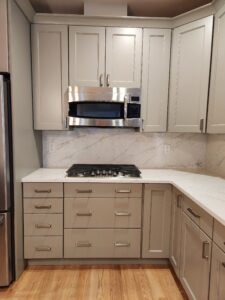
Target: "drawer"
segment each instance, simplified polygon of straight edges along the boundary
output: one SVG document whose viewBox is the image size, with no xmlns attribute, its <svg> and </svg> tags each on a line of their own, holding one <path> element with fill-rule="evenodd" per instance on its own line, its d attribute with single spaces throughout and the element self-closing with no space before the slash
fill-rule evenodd
<svg viewBox="0 0 225 300">
<path fill-rule="evenodd" d="M 63 237 L 61 236 L 52 236 L 46 237 L 40 236 L 42 237 L 25 237 L 24 240 L 24 258 L 27 259 L 31 259 L 58 258 L 62 258 L 63 256 Z"/>
<path fill-rule="evenodd" d="M 200 207 L 191 200 L 185 196 L 184 195 L 183 208 L 184 212 L 204 231 L 208 236 L 212 238 L 213 224 L 213 217 L 210 215 Z"/>
<path fill-rule="evenodd" d="M 25 214 L 24 217 L 24 235 L 27 236 L 44 236 L 59 235 L 63 235 L 63 215 L 61 214 Z"/>
<path fill-rule="evenodd" d="M 24 197 L 35 197 L 39 198 L 54 197 L 63 197 L 63 183 L 24 183 L 23 186 L 23 193 Z"/>
<path fill-rule="evenodd" d="M 140 258 L 140 241 L 141 233 L 140 229 L 64 229 L 64 257 L 67 258 Z"/>
<path fill-rule="evenodd" d="M 24 198 L 24 213 L 63 213 L 63 199 L 61 198 Z"/>
<path fill-rule="evenodd" d="M 142 198 L 65 198 L 64 203 L 64 227 L 67 228 L 134 228 L 141 228 L 141 208 Z"/>
<path fill-rule="evenodd" d="M 214 220 L 214 228 L 213 239 L 216 244 L 225 252 L 225 226 L 218 222 L 219 221 Z"/>
<path fill-rule="evenodd" d="M 64 187 L 65 197 L 85 197 L 83 198 L 90 197 L 126 197 L 124 198 L 131 197 L 142 197 L 142 185 L 140 184 L 109 184 L 87 183 L 65 183 Z"/>
</svg>

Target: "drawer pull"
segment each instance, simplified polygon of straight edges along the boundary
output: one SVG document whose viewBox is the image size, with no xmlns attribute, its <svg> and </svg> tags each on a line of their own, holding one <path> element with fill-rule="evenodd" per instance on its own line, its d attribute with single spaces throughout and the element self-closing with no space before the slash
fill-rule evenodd
<svg viewBox="0 0 225 300">
<path fill-rule="evenodd" d="M 39 190 L 35 189 L 35 193 L 51 193 L 51 189 L 45 190 Z"/>
<path fill-rule="evenodd" d="M 35 224 L 35 227 L 39 229 L 41 229 L 46 228 L 44 229 L 49 229 L 53 226 L 50 224 Z"/>
<path fill-rule="evenodd" d="M 93 245 L 89 242 L 76 242 L 76 246 L 79 247 L 90 247 Z"/>
<path fill-rule="evenodd" d="M 190 208 L 186 209 L 196 218 L 200 218 L 201 216 L 197 214 Z"/>
<path fill-rule="evenodd" d="M 181 208 L 182 195 L 177 195 L 177 208 Z"/>
<path fill-rule="evenodd" d="M 130 243 L 124 242 L 115 242 L 114 245 L 116 247 L 130 247 Z"/>
<path fill-rule="evenodd" d="M 41 246 L 40 247 L 36 247 L 35 250 L 36 251 L 40 251 L 38 252 L 45 251 L 49 251 L 47 252 L 51 251 L 51 247 Z"/>
<path fill-rule="evenodd" d="M 131 190 L 117 190 L 114 192 L 119 193 L 131 193 Z"/>
<path fill-rule="evenodd" d="M 222 265 L 225 269 L 225 262 L 223 262 Z"/>
<path fill-rule="evenodd" d="M 202 254 L 202 258 L 205 259 L 209 259 L 209 242 L 205 241 L 206 242 L 203 242 Z"/>
<path fill-rule="evenodd" d="M 127 212 L 115 212 L 115 214 L 114 212 L 115 216 L 131 216 L 131 213 Z"/>
<path fill-rule="evenodd" d="M 38 209 L 51 209 L 52 206 L 50 205 L 35 205 L 35 208 Z"/>
<path fill-rule="evenodd" d="M 94 192 L 90 189 L 84 190 L 76 189 L 76 192 L 79 193 L 91 193 Z"/>
<path fill-rule="evenodd" d="M 92 213 L 90 212 L 86 212 L 88 213 L 76 213 L 77 216 L 82 216 L 80 217 L 85 216 L 92 216 Z"/>
</svg>

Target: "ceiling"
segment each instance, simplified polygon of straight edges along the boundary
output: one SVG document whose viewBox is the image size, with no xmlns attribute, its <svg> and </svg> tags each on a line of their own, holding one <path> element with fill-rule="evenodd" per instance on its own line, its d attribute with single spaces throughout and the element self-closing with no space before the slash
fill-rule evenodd
<svg viewBox="0 0 225 300">
<path fill-rule="evenodd" d="M 110 0 L 88 0 L 92 2 L 105 3 L 114 3 L 121 4 L 127 3 L 128 7 L 128 15 L 131 16 L 156 17 L 172 17 L 177 15 L 188 11 L 206 4 L 212 2 L 212 0 Z M 35 11 L 41 13 L 51 13 L 74 14 L 83 14 L 84 0 L 30 0 L 31 3 Z"/>
</svg>

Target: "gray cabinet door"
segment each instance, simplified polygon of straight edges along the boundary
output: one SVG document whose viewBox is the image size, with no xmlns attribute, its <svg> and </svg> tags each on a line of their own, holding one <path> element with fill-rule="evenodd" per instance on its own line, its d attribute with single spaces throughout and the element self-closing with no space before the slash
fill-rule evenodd
<svg viewBox="0 0 225 300">
<path fill-rule="evenodd" d="M 211 274 L 210 285 L 210 300 L 224 300 L 225 298 L 225 253 L 221 250 L 213 243 L 212 260 Z"/>
<path fill-rule="evenodd" d="M 207 235 L 183 212 L 182 215 L 182 231 L 181 254 L 181 258 L 180 279 L 183 286 L 190 300 L 208 300 L 209 286 L 210 267 L 211 247 L 211 241 Z"/>
<path fill-rule="evenodd" d="M 171 237 L 170 244 L 170 261 L 174 269 L 174 270 L 178 277 L 180 276 L 180 261 L 181 241 L 181 222 L 182 212 L 181 208 L 183 196 L 178 190 L 174 189 L 173 192 L 172 199 L 172 203 L 171 224 L 171 232 L 170 239 Z"/>
<path fill-rule="evenodd" d="M 171 211 L 171 186 L 164 184 L 146 184 L 144 191 L 144 208 L 143 231 L 143 235 L 142 258 L 169 258 L 170 229 Z"/>
</svg>

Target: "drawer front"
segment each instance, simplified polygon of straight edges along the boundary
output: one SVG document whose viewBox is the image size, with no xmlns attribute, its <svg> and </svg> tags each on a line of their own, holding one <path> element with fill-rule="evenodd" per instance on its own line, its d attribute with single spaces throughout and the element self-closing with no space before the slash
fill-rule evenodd
<svg viewBox="0 0 225 300">
<path fill-rule="evenodd" d="M 64 198 L 64 227 L 67 228 L 141 228 L 141 198 Z"/>
<path fill-rule="evenodd" d="M 23 193 L 24 197 L 31 197 L 31 198 L 35 197 L 39 198 L 58 197 L 63 197 L 63 183 L 24 183 L 23 186 Z"/>
<path fill-rule="evenodd" d="M 224 226 L 220 223 L 218 221 L 214 220 L 214 230 L 213 239 L 216 244 L 225 252 L 225 226 Z"/>
<path fill-rule="evenodd" d="M 61 236 L 50 236 L 48 237 L 25 237 L 24 240 L 24 258 L 27 259 L 31 259 L 56 258 L 62 258 L 63 256 L 63 237 Z"/>
<path fill-rule="evenodd" d="M 140 258 L 140 243 L 141 231 L 138 229 L 64 229 L 64 257 L 67 258 Z"/>
<path fill-rule="evenodd" d="M 63 213 L 63 199 L 61 198 L 24 198 L 24 213 Z"/>
<path fill-rule="evenodd" d="M 24 235 L 27 236 L 44 236 L 59 235 L 63 235 L 63 215 L 61 214 L 24 214 Z"/>
<path fill-rule="evenodd" d="M 131 197 L 142 197 L 142 185 L 140 184 L 108 184 L 88 183 L 65 183 L 64 188 L 65 193 L 65 197 L 85 197 L 83 198 L 90 197 L 126 197 L 124 198 Z"/>
<path fill-rule="evenodd" d="M 196 204 L 191 200 L 188 198 L 184 196 L 183 209 L 186 214 L 205 232 L 208 236 L 212 238 L 213 224 L 213 217 L 211 216 Z"/>
</svg>

